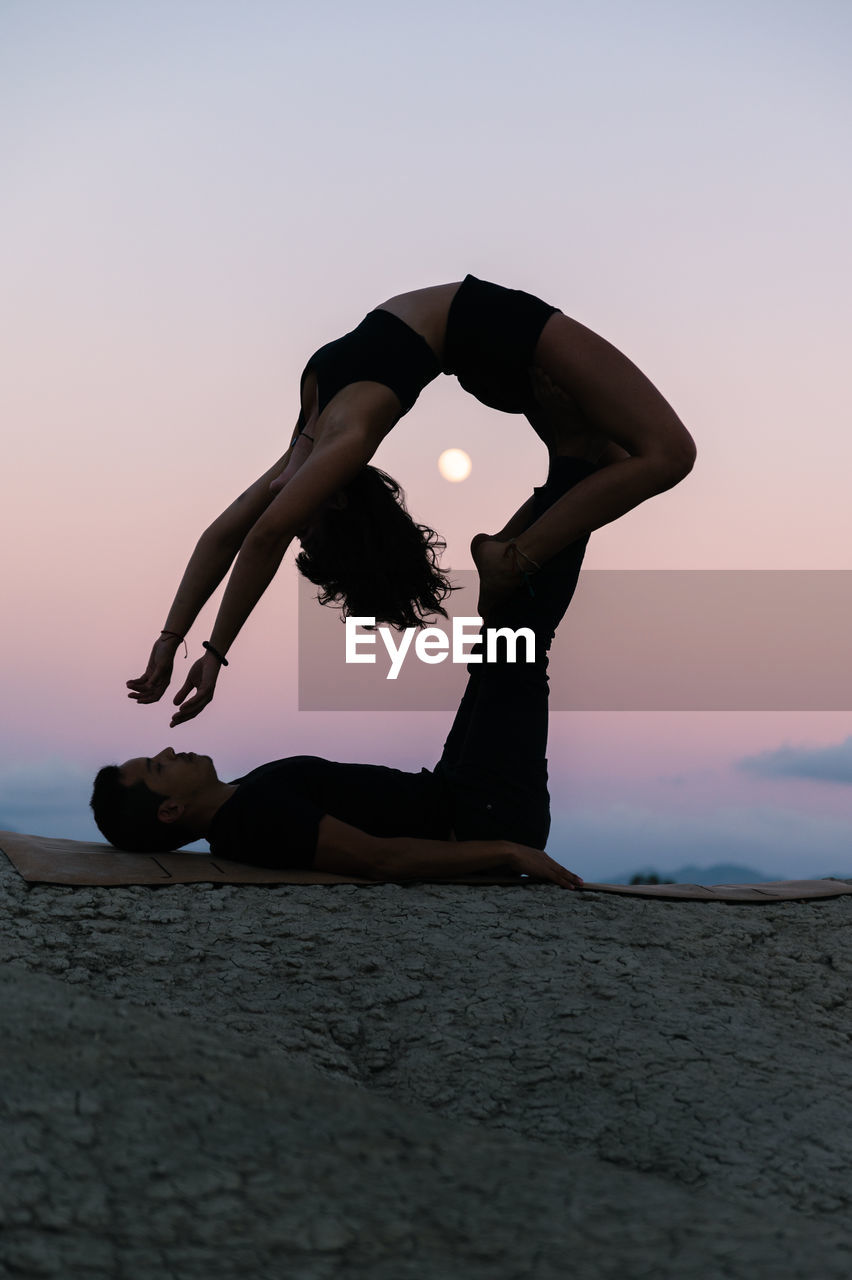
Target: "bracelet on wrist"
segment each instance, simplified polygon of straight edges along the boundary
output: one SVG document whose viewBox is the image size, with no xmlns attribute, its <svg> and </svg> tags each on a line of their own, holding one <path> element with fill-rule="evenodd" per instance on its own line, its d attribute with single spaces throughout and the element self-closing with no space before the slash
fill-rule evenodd
<svg viewBox="0 0 852 1280">
<path fill-rule="evenodd" d="M 185 636 L 179 634 L 179 633 L 166 629 L 162 629 L 160 635 L 163 636 L 175 638 L 180 643 L 184 644 L 184 658 L 188 657 L 188 651 Z"/>
<path fill-rule="evenodd" d="M 227 658 L 223 655 L 208 641 L 204 641 L 201 646 L 217 659 L 221 666 L 225 666 L 229 665 Z"/>
</svg>

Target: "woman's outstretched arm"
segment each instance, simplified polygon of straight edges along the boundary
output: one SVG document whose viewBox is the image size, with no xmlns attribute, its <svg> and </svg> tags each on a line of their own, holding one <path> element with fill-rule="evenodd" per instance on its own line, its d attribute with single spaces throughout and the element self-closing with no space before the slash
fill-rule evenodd
<svg viewBox="0 0 852 1280">
<path fill-rule="evenodd" d="M 171 679 L 175 652 L 193 624 L 199 612 L 227 573 L 247 534 L 274 497 L 270 485 L 286 469 L 292 453 L 292 448 L 235 500 L 202 534 L 186 567 L 159 638 L 154 643 L 146 670 L 142 676 L 127 681 L 130 698 L 142 703 L 153 703 L 161 698 Z"/>
<path fill-rule="evenodd" d="M 219 659 L 225 657 L 244 624 L 276 573 L 290 543 L 329 499 L 352 480 L 373 455 L 381 436 L 367 426 L 328 427 L 297 471 L 288 478 L 284 487 L 276 493 L 243 539 L 226 588 L 209 641 L 210 649 L 193 664 L 186 681 L 173 700 L 180 709 L 172 716 L 171 727 L 197 716 L 212 700 L 221 665 Z"/>
</svg>

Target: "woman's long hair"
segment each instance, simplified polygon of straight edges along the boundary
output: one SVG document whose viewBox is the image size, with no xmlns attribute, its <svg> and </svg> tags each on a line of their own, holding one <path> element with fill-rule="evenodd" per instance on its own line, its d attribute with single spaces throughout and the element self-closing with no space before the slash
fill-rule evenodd
<svg viewBox="0 0 852 1280">
<path fill-rule="evenodd" d="M 341 505 L 328 505 L 312 522 L 295 564 L 304 577 L 320 588 L 318 599 L 322 605 L 339 604 L 343 615 L 370 617 L 394 627 L 422 626 L 434 614 L 448 615 L 441 603 L 454 588 L 438 566 L 438 557 L 446 544 L 432 528 L 415 523 L 406 508 L 402 488 L 393 478 L 375 467 L 366 466 L 342 492 Z"/>
</svg>

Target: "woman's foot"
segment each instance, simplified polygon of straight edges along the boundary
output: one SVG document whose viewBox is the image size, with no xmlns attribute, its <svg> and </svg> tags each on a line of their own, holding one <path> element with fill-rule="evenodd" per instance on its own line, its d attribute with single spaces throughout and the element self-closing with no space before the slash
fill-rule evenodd
<svg viewBox="0 0 852 1280">
<path fill-rule="evenodd" d="M 480 579 L 480 589 L 478 603 L 479 616 L 486 620 L 515 591 L 523 584 L 523 574 L 519 566 L 517 551 L 513 542 L 504 542 L 493 536 L 481 533 L 473 537 L 470 548 Z"/>
</svg>

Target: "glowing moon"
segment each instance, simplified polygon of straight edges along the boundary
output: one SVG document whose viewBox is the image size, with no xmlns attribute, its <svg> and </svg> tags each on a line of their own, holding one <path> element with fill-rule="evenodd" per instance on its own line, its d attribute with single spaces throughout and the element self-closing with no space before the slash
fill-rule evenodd
<svg viewBox="0 0 852 1280">
<path fill-rule="evenodd" d="M 438 468 L 441 475 L 445 480 L 452 482 L 460 482 L 466 480 L 471 473 L 472 465 L 469 455 L 463 450 L 454 448 L 443 451 L 438 460 Z"/>
</svg>

